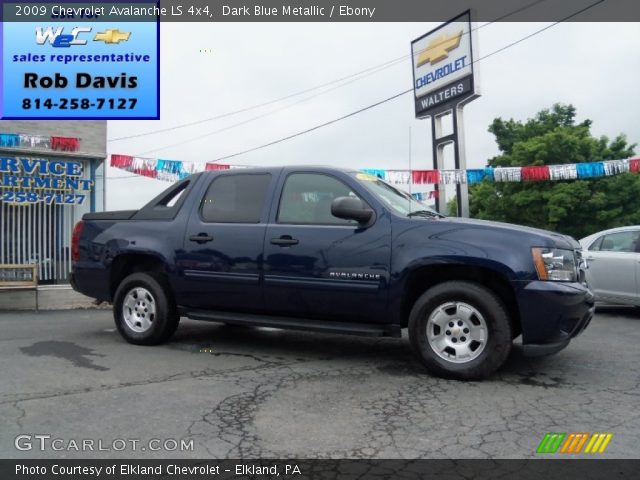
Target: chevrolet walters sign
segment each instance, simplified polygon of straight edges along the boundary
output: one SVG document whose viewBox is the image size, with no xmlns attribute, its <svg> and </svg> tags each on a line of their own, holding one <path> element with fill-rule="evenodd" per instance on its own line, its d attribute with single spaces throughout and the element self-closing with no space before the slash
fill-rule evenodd
<svg viewBox="0 0 640 480">
<path fill-rule="evenodd" d="M 474 57 L 475 39 L 473 33 L 470 11 L 465 13 L 446 23 L 412 42 L 414 89 L 416 104 L 416 114 L 418 118 L 425 117 L 448 104 L 456 103 L 477 95 L 474 79 Z"/>
</svg>

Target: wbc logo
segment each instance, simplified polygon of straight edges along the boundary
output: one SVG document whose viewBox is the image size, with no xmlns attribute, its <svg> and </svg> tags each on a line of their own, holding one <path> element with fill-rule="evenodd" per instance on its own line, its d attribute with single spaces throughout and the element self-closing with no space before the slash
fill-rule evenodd
<svg viewBox="0 0 640 480">
<path fill-rule="evenodd" d="M 54 47 L 61 48 L 59 47 L 66 48 L 73 46 L 86 45 L 88 41 L 77 38 L 82 33 L 87 33 L 92 31 L 92 27 L 74 27 L 69 35 L 64 33 L 64 27 L 61 26 L 54 29 L 54 27 L 36 27 L 36 44 L 41 45 L 48 43 Z"/>
</svg>

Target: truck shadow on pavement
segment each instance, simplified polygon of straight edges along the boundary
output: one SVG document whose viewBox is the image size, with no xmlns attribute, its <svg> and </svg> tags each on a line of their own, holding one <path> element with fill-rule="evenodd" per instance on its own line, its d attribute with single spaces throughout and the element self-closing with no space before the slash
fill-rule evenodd
<svg viewBox="0 0 640 480">
<path fill-rule="evenodd" d="M 218 324 L 184 323 L 179 328 L 171 342 L 167 344 L 166 348 L 188 352 L 215 356 L 246 356 L 262 362 L 275 363 L 286 363 L 334 361 L 344 366 L 344 362 L 363 363 L 373 366 L 382 373 L 394 376 L 430 376 L 412 351 L 407 338 L 378 338 L 316 333 L 256 327 L 249 327 Z M 521 345 L 516 341 L 505 366 L 491 378 L 498 379 L 503 375 L 514 376 L 529 385 L 547 387 L 550 383 L 555 385 L 561 383 L 560 377 L 540 383 L 535 378 L 536 372 L 554 368 L 554 364 L 558 363 L 557 356 L 543 357 L 524 357 Z"/>
<path fill-rule="evenodd" d="M 244 327 L 219 324 L 185 323 L 180 326 L 168 347 L 174 349 L 196 353 L 204 353 L 214 355 L 224 352 L 249 353 L 255 356 L 285 361 L 314 361 L 331 360 L 348 357 L 367 359 L 374 356 L 379 359 L 381 353 L 391 358 L 402 356 L 411 357 L 406 339 L 361 337 L 348 335 L 328 334 L 257 327 Z"/>
</svg>

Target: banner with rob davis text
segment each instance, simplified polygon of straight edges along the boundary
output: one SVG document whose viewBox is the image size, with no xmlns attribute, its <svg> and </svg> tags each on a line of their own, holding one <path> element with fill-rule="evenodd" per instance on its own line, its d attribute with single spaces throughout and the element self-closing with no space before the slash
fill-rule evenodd
<svg viewBox="0 0 640 480">
<path fill-rule="evenodd" d="M 109 17 L 88 14 L 64 15 L 64 8 L 79 4 L 61 2 L 60 10 L 52 10 L 51 5 L 38 16 L 38 4 L 3 3 L 3 21 L 0 25 L 1 49 L 2 53 L 0 115 L 1 119 L 159 119 L 159 21 L 131 21 L 124 18 L 115 21 Z"/>
</svg>

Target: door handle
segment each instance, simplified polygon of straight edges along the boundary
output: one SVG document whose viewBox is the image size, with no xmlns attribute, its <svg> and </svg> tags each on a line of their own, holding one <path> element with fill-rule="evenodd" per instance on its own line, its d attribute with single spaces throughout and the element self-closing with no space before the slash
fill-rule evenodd
<svg viewBox="0 0 640 480">
<path fill-rule="evenodd" d="M 209 235 L 206 233 L 200 233 L 196 235 L 191 235 L 189 238 L 190 241 L 195 242 L 200 244 L 212 241 L 214 240 L 214 237 Z"/>
<path fill-rule="evenodd" d="M 595 259 L 595 257 L 586 257 L 586 260 L 589 261 L 594 261 Z"/>
<path fill-rule="evenodd" d="M 285 235 L 278 238 L 272 238 L 270 242 L 274 245 L 278 245 L 282 247 L 290 246 L 295 245 L 299 243 L 299 239 L 295 239 L 288 235 Z"/>
</svg>

